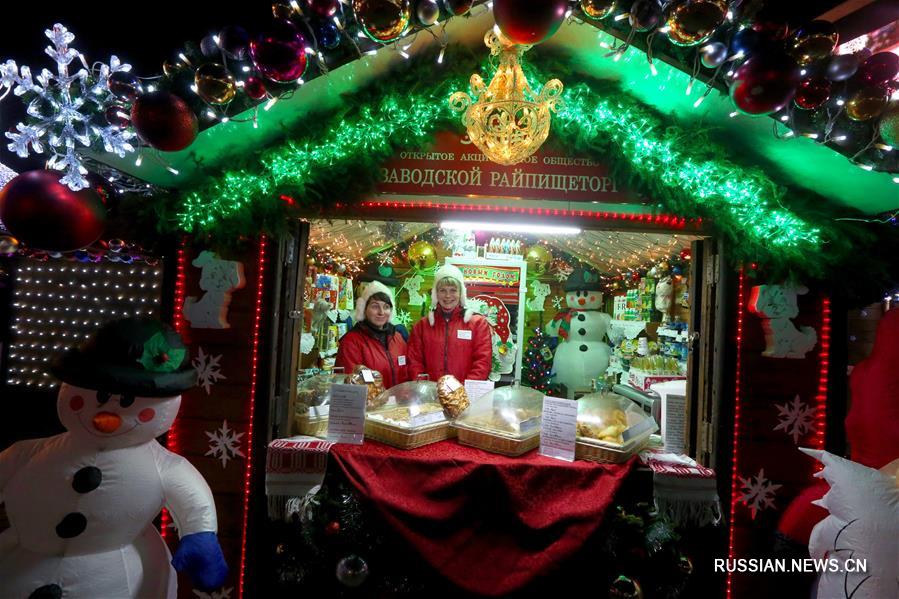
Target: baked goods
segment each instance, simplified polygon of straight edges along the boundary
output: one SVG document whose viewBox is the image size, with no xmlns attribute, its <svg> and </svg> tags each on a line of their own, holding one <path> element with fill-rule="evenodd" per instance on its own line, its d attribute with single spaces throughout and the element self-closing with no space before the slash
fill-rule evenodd
<svg viewBox="0 0 899 599">
<path fill-rule="evenodd" d="M 591 438 L 611 443 L 615 443 L 620 445 L 624 443 L 622 434 L 628 427 L 626 413 L 620 409 L 614 409 L 600 415 L 600 417 L 592 421 L 577 421 L 577 436 Z"/>
<path fill-rule="evenodd" d="M 445 413 L 451 418 L 456 418 L 466 410 L 470 405 L 467 393 L 463 385 L 452 375 L 444 375 L 437 382 L 437 393 L 440 403 L 443 407 Z"/>
<path fill-rule="evenodd" d="M 488 430 L 518 434 L 524 432 L 534 423 L 534 419 L 540 417 L 541 413 L 535 409 L 504 407 L 494 407 L 492 412 L 484 413 L 467 418 L 465 423 L 469 426 Z"/>
<path fill-rule="evenodd" d="M 388 398 L 383 392 L 385 391 L 382 374 L 379 371 L 373 370 L 363 365 L 357 365 L 347 380 L 348 384 L 364 385 L 368 386 L 366 400 L 366 409 L 369 410 L 377 408 L 385 404 Z M 363 371 L 370 371 L 372 381 L 367 381 Z"/>
<path fill-rule="evenodd" d="M 439 418 L 435 421 L 445 421 L 442 414 L 442 407 L 436 403 L 424 403 L 420 405 L 409 405 L 389 407 L 367 414 L 368 418 L 404 428 L 410 428 L 413 424 L 413 419 L 418 419 L 428 421 L 433 420 L 425 417 L 431 414 L 441 413 Z"/>
</svg>

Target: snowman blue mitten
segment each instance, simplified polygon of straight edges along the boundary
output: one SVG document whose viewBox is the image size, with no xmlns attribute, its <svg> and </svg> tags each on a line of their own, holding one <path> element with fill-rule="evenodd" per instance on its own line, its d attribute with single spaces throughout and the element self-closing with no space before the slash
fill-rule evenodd
<svg viewBox="0 0 899 599">
<path fill-rule="evenodd" d="M 172 565 L 176 570 L 187 574 L 196 588 L 204 592 L 213 590 L 222 586 L 228 573 L 228 568 L 215 532 L 200 532 L 184 536 L 181 540 L 172 560 Z"/>
</svg>

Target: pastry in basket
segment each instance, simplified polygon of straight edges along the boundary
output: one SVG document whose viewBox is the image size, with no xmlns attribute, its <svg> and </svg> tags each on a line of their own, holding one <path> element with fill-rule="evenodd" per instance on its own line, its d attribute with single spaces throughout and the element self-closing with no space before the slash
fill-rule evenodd
<svg viewBox="0 0 899 599">
<path fill-rule="evenodd" d="M 372 370 L 363 365 L 358 365 L 353 369 L 353 374 L 348 377 L 348 384 L 367 385 L 367 389 L 366 406 L 367 410 L 375 409 L 383 405 L 387 402 L 388 398 L 384 393 L 383 377 L 379 371 Z M 373 378 L 373 382 L 366 382 L 362 374 L 364 370 L 369 370 Z"/>
<path fill-rule="evenodd" d="M 626 416 L 623 410 L 617 409 L 594 422 L 577 421 L 577 435 L 602 441 L 622 445 L 624 444 L 622 434 L 628 427 Z"/>
<path fill-rule="evenodd" d="M 409 428 L 413 415 L 411 406 L 396 406 L 378 410 L 377 412 L 369 414 L 369 417 L 378 420 L 382 420 L 389 423 Z M 417 410 L 415 415 L 422 416 L 435 412 L 442 411 L 442 407 L 438 404 L 432 403 L 427 403 L 416 406 Z"/>
<path fill-rule="evenodd" d="M 495 407 L 492 413 L 475 416 L 468 419 L 467 423 L 472 426 L 489 430 L 512 433 L 519 433 L 521 423 L 540 416 L 540 412 L 534 410 L 523 408 L 503 408 Z"/>
<path fill-rule="evenodd" d="M 451 418 L 456 418 L 466 410 L 470 405 L 466 390 L 454 375 L 444 375 L 437 382 L 437 393 L 440 403 L 443 407 L 445 413 Z"/>
</svg>

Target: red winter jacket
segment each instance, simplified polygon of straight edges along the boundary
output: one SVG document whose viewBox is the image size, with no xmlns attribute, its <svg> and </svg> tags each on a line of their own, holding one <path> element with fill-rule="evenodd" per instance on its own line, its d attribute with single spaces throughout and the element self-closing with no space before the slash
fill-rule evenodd
<svg viewBox="0 0 899 599">
<path fill-rule="evenodd" d="M 364 323 L 359 323 L 346 333 L 340 341 L 335 366 L 344 368 L 346 373 L 351 373 L 355 366 L 362 364 L 382 374 L 384 387 L 388 389 L 396 385 L 409 380 L 407 362 L 407 344 L 398 332 L 394 332 L 389 337 L 389 342 L 387 347 L 374 336 L 374 332 Z"/>
<path fill-rule="evenodd" d="M 420 374 L 428 374 L 431 381 L 436 381 L 445 374 L 453 374 L 462 384 L 466 379 L 477 380 L 486 380 L 491 370 L 492 362 L 492 330 L 486 318 L 468 311 L 463 312 L 459 306 L 452 313 L 448 323 L 439 309 L 414 325 L 409 337 L 409 376 L 412 381 Z"/>
</svg>

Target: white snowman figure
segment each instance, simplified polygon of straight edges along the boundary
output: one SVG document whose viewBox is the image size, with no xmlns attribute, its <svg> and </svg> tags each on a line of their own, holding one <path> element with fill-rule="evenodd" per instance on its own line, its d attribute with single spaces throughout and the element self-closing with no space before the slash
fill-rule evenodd
<svg viewBox="0 0 899 599">
<path fill-rule="evenodd" d="M 600 379 L 608 369 L 610 352 L 608 344 L 604 341 L 611 319 L 609 315 L 600 311 L 602 296 L 598 274 L 579 266 L 571 273 L 564 287 L 568 309 L 558 314 L 546 327 L 547 334 L 561 338 L 555 352 L 553 364 L 554 380 L 567 386 L 569 399 L 573 396 L 575 390 L 589 388 L 593 379 Z"/>
<path fill-rule="evenodd" d="M 54 374 L 64 382 L 58 392 L 57 413 L 67 432 L 48 438 L 19 441 L 0 454 L 0 501 L 5 501 L 10 528 L 0 534 L 0 596 L 11 599 L 87 598 L 175 598 L 177 593 L 176 569 L 188 574 L 196 587 L 208 592 L 221 586 L 228 571 L 216 536 L 217 520 L 212 494 L 204 479 L 186 459 L 163 448 L 155 439 L 171 427 L 180 406 L 180 393 L 194 385 L 196 376 L 179 335 L 153 319 L 131 318 L 105 324 L 90 343 L 65 355 L 54 367 Z M 164 506 L 170 511 L 181 541 L 173 559 L 152 522 Z"/>
</svg>

